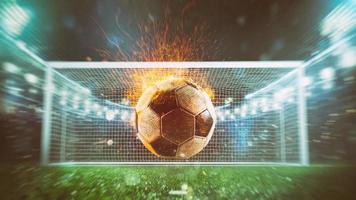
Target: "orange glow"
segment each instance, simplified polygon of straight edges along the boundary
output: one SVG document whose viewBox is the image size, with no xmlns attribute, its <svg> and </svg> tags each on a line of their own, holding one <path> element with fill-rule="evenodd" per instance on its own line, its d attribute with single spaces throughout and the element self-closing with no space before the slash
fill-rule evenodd
<svg viewBox="0 0 356 200">
<path fill-rule="evenodd" d="M 199 86 L 203 88 L 204 90 L 209 96 L 212 100 L 214 97 L 214 92 L 208 83 L 206 79 L 204 74 L 199 71 L 195 71 L 193 72 L 188 69 L 180 68 L 156 68 L 154 69 L 132 69 L 129 75 L 135 84 L 132 90 L 127 91 L 126 98 L 130 100 L 131 104 L 134 106 L 141 95 L 148 87 L 154 86 L 157 82 L 171 78 L 182 78 L 190 81 L 195 83 Z"/>
<path fill-rule="evenodd" d="M 182 21 L 178 22 L 172 19 L 168 2 L 164 15 L 160 20 L 154 20 L 139 24 L 137 29 L 140 35 L 135 38 L 127 32 L 123 32 L 125 37 L 132 46 L 131 50 L 123 49 L 122 46 L 116 45 L 116 51 L 101 49 L 97 49 L 103 60 L 126 61 L 149 61 L 153 62 L 168 61 L 198 61 L 211 60 L 215 58 L 217 50 L 216 40 L 212 40 L 211 32 L 203 22 L 199 21 L 199 24 L 192 26 L 185 26 Z M 135 105 L 138 99 L 144 90 L 153 85 L 157 82 L 168 78 L 172 76 L 177 78 L 180 77 L 190 80 L 203 88 L 212 100 L 214 97 L 214 92 L 206 79 L 206 75 L 199 71 L 180 68 L 162 68 L 160 69 L 141 69 L 143 70 L 134 69 L 130 70 L 129 76 L 133 79 L 135 84 L 133 88 L 126 94 L 132 105 Z M 183 19 L 185 14 L 195 5 L 191 3 L 187 3 L 181 10 L 181 16 Z M 102 30 L 106 38 L 106 33 Z"/>
</svg>

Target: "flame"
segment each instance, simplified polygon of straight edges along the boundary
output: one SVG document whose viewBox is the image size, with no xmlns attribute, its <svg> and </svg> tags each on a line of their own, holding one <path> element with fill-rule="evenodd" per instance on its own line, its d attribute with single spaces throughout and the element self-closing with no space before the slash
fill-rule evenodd
<svg viewBox="0 0 356 200">
<path fill-rule="evenodd" d="M 214 53 L 218 52 L 216 46 L 216 40 L 211 39 L 211 32 L 205 24 L 200 21 L 198 25 L 188 28 L 184 25 L 183 20 L 175 21 L 178 17 L 172 18 L 170 15 L 170 11 L 168 3 L 163 16 L 160 20 L 154 20 L 139 24 L 137 28 L 140 37 L 135 38 L 130 34 L 122 30 L 122 32 L 133 46 L 129 51 L 116 44 L 116 51 L 101 49 L 97 49 L 103 60 L 126 61 L 189 61 L 213 60 L 216 56 Z M 129 74 L 134 81 L 135 85 L 130 91 L 127 91 L 126 98 L 134 105 L 144 90 L 153 85 L 157 82 L 172 77 L 181 77 L 186 79 L 190 79 L 205 90 L 206 93 L 213 99 L 215 95 L 213 90 L 206 80 L 206 75 L 198 71 L 194 71 L 195 75 L 187 69 L 181 68 L 160 68 L 162 69 L 138 70 L 132 69 Z M 194 1 L 182 6 L 180 19 L 183 19 L 185 14 L 197 3 Z M 212 49 L 212 51 L 208 53 L 208 49 Z M 106 33 L 102 30 L 106 38 Z"/>
<path fill-rule="evenodd" d="M 214 97 L 214 91 L 209 84 L 206 78 L 205 79 L 206 75 L 200 71 L 196 70 L 193 72 L 188 69 L 184 68 L 155 68 L 151 69 L 138 69 L 130 71 L 130 75 L 133 80 L 134 84 L 133 88 L 127 91 L 126 98 L 130 100 L 131 104 L 134 106 L 137 102 L 143 92 L 150 87 L 154 86 L 157 82 L 168 79 L 177 78 L 182 78 L 194 83 L 201 87 L 208 95 L 213 101 Z"/>
</svg>

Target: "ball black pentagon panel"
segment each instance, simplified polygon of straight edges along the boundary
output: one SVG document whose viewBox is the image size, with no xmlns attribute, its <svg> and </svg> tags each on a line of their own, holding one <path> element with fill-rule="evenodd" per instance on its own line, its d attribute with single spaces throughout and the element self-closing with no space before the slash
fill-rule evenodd
<svg viewBox="0 0 356 200">
<path fill-rule="evenodd" d="M 162 137 L 161 137 L 150 143 L 150 144 L 156 153 L 161 156 L 168 157 L 174 157 L 176 154 L 178 147 L 179 146 L 166 139 Z"/>
<path fill-rule="evenodd" d="M 152 101 L 150 105 L 151 109 L 153 110 L 161 116 L 177 108 L 176 95 L 174 90 L 170 90 L 166 91 L 157 91 L 156 95 L 152 98 Z"/>
<path fill-rule="evenodd" d="M 173 142 L 177 144 L 183 143 L 185 141 L 193 137 L 194 133 L 195 125 L 195 121 L 194 116 L 187 112 L 180 109 L 176 109 L 172 111 L 163 116 L 162 115 L 161 124 L 162 129 L 161 133 L 164 137 Z"/>
<path fill-rule="evenodd" d="M 208 110 L 206 110 L 202 112 L 195 117 L 196 119 L 196 124 L 195 135 L 204 137 L 208 136 L 209 133 L 211 129 L 214 122 L 214 121 L 211 115 Z"/>
<path fill-rule="evenodd" d="M 194 115 L 195 115 L 201 112 L 205 109 L 206 109 L 205 98 L 201 90 L 198 89 L 190 85 L 188 85 L 181 88 L 177 89 L 176 93 L 179 106 L 186 110 Z"/>
</svg>

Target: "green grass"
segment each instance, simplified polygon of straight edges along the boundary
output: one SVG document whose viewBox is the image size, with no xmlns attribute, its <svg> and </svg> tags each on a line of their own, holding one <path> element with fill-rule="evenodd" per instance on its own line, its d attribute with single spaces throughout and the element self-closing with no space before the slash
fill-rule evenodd
<svg viewBox="0 0 356 200">
<path fill-rule="evenodd" d="M 260 167 L 256 166 L 214 167 L 173 166 L 169 167 L 157 166 L 139 166 L 135 167 L 127 166 L 114 166 L 38 167 L 25 165 L 12 167 L 7 166 L 0 169 L 1 180 L 0 185 L 1 199 L 106 199 L 356 199 L 356 167 L 329 167 L 322 166 L 300 167 L 286 167 L 276 166 Z M 181 196 L 169 195 L 170 190 L 180 190 L 183 184 L 188 194 Z"/>
</svg>

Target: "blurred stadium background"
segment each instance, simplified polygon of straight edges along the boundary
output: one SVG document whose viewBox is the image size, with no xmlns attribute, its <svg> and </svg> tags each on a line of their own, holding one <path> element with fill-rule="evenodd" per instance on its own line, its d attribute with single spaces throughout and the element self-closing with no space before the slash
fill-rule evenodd
<svg viewBox="0 0 356 200">
<path fill-rule="evenodd" d="M 272 0 L 263 2 L 251 1 L 222 1 L 218 3 L 214 1 L 171 1 L 167 4 L 159 0 L 151 2 L 131 1 L 95 1 L 50 3 L 43 1 L 1 1 L 0 6 L 0 109 L 0 149 L 1 175 L 0 192 L 8 199 L 55 199 L 66 198 L 81 199 L 85 198 L 130 199 L 142 198 L 153 199 L 170 197 L 179 198 L 205 199 L 210 198 L 275 199 L 353 199 L 352 189 L 356 187 L 356 174 L 354 166 L 356 161 L 356 84 L 355 80 L 356 52 L 356 21 L 355 0 L 336 1 L 284 1 Z M 167 14 L 163 12 L 169 7 L 172 11 L 167 15 L 176 20 L 171 24 L 183 22 L 188 31 L 201 21 L 208 25 L 214 47 L 206 49 L 204 61 L 220 60 L 229 61 L 243 60 L 247 61 L 304 60 L 305 74 L 303 81 L 306 93 L 308 142 L 310 162 L 310 167 L 288 167 L 276 166 L 254 167 L 203 167 L 199 166 L 141 167 L 134 166 L 128 167 L 93 166 L 87 167 L 40 167 L 41 147 L 45 91 L 54 89 L 45 85 L 45 72 L 48 66 L 46 60 L 64 61 L 99 61 L 112 59 L 101 54 L 97 50 L 115 51 L 118 45 L 130 53 L 131 42 L 139 38 L 141 32 L 135 27 L 139 22 L 152 23 L 162 20 Z M 236 103 L 239 99 L 224 96 L 219 98 L 222 106 Z M 120 105 L 129 105 L 131 100 L 119 97 Z M 232 114 L 223 112 L 220 117 L 226 119 Z M 110 144 L 109 140 L 103 140 L 104 146 Z M 101 151 L 112 152 L 111 147 Z M 236 142 L 236 145 L 249 145 Z M 103 120 L 109 117 L 103 114 Z M 85 93 L 86 89 L 78 88 Z M 122 113 L 120 117 L 128 117 Z"/>
</svg>

